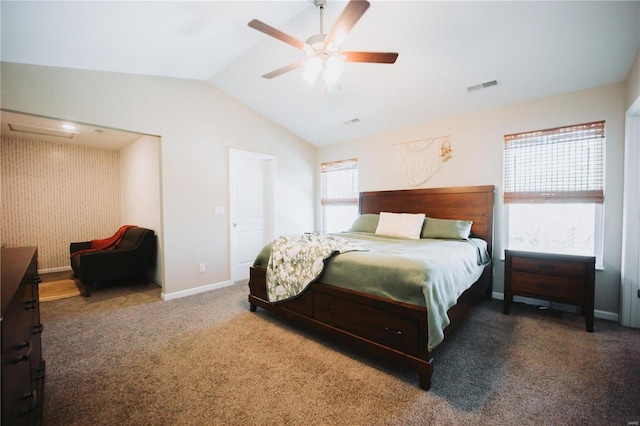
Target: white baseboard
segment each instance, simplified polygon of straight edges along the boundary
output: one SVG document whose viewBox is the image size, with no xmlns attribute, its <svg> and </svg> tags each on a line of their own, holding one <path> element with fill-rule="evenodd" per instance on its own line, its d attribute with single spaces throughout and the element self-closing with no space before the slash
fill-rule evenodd
<svg viewBox="0 0 640 426">
<path fill-rule="evenodd" d="M 552 303 L 548 301 L 525 297 L 519 296 L 514 296 L 514 302 L 520 302 L 535 306 L 548 307 L 562 311 L 572 313 L 580 313 L 580 307 L 554 302 Z M 619 314 L 614 312 L 604 311 L 595 309 L 594 312 L 594 317 L 596 318 L 619 322 Z M 504 300 L 504 293 L 492 292 L 493 299 Z"/>
<path fill-rule="evenodd" d="M 41 269 L 37 272 L 40 274 L 52 273 L 57 272 L 70 271 L 73 269 L 69 266 L 64 266 L 66 267 L 59 267 L 53 268 Z"/>
<path fill-rule="evenodd" d="M 161 292 L 161 298 L 166 301 L 180 298 L 189 296 L 222 288 L 229 286 L 233 284 L 230 280 L 206 285 L 195 288 L 180 291 L 168 293 Z"/>
</svg>

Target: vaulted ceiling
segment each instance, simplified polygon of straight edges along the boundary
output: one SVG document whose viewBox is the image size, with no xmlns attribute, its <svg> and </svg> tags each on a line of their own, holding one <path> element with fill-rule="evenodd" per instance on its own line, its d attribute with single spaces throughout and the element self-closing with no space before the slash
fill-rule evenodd
<svg viewBox="0 0 640 426">
<path fill-rule="evenodd" d="M 1 1 L 1 61 L 205 80 L 318 147 L 446 117 L 625 80 L 640 45 L 640 2 L 587 1 L 547 2 L 486 2 L 374 1 L 346 38 L 340 50 L 399 52 L 396 64 L 347 63 L 337 91 L 322 96 L 319 85 L 312 86 L 302 78 L 300 68 L 270 80 L 261 75 L 304 58 L 302 51 L 246 26 L 251 19 L 258 19 L 302 41 L 319 32 L 319 13 L 312 1 L 213 1 L 189 2 L 147 1 L 143 2 Z M 325 33 L 329 30 L 347 3 L 330 0 L 324 14 Z M 470 92 L 468 87 L 497 79 L 498 85 Z"/>
</svg>

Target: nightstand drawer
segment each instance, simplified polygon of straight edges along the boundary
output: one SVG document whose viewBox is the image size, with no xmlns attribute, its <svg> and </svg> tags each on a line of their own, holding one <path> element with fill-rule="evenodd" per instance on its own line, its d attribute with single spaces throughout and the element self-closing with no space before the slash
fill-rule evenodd
<svg viewBox="0 0 640 426">
<path fill-rule="evenodd" d="M 528 294 L 534 297 L 538 296 L 547 298 L 563 300 L 572 303 L 583 304 L 585 296 L 585 286 L 584 279 L 543 275 L 533 273 L 517 271 L 512 271 L 512 292 L 517 293 Z"/>
<path fill-rule="evenodd" d="M 536 272 L 544 274 L 553 274 L 570 275 L 578 277 L 585 277 L 585 263 L 562 261 L 557 261 L 546 259 L 541 259 L 518 257 L 513 257 L 512 262 L 512 270 L 521 270 L 531 272 Z"/>
</svg>

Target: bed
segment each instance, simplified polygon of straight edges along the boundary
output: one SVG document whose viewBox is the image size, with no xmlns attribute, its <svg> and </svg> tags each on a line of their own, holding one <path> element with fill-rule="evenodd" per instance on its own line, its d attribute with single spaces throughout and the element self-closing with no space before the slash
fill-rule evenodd
<svg viewBox="0 0 640 426">
<path fill-rule="evenodd" d="M 406 366 L 418 372 L 420 388 L 430 390 L 433 370 L 433 355 L 443 343 L 436 346 L 430 345 L 429 322 L 432 312 L 423 304 L 396 300 L 376 294 L 371 294 L 349 288 L 349 282 L 342 285 L 329 285 L 322 280 L 331 274 L 324 273 L 298 297 L 277 303 L 271 303 L 267 294 L 267 269 L 256 264 L 250 268 L 249 297 L 250 311 L 255 312 L 258 307 L 274 312 L 289 320 L 306 326 L 340 340 L 360 350 Z M 359 205 L 361 215 L 385 212 L 406 213 L 424 213 L 428 218 L 453 219 L 472 221 L 471 237 L 483 240 L 490 258 L 492 253 L 494 186 L 480 186 L 365 192 L 360 193 Z M 473 305 L 482 297 L 492 299 L 492 268 L 490 264 L 481 268 L 478 279 L 457 298 L 454 305 L 446 311 L 448 325 L 442 331 L 444 339 L 461 324 Z"/>
</svg>

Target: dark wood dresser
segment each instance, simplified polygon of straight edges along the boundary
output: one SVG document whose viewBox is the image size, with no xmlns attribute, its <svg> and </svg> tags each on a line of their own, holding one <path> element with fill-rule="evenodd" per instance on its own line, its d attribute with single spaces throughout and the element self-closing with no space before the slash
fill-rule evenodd
<svg viewBox="0 0 640 426">
<path fill-rule="evenodd" d="M 514 295 L 523 296 L 580 306 L 586 321 L 586 330 L 592 333 L 594 318 L 595 257 L 506 250 L 505 251 L 504 296 L 503 313 L 509 315 L 509 308 Z"/>
<path fill-rule="evenodd" d="M 1 405 L 2 425 L 41 425 L 43 417 L 45 362 L 42 358 L 41 337 L 43 326 L 40 320 L 38 284 L 41 280 L 37 268 L 37 248 L 33 247 L 1 248 L 1 333 L 2 349 L 1 392 L 2 398 Z"/>
</svg>

